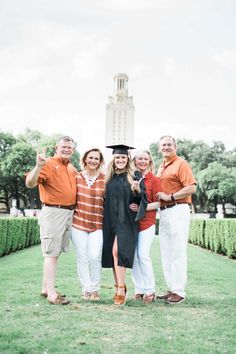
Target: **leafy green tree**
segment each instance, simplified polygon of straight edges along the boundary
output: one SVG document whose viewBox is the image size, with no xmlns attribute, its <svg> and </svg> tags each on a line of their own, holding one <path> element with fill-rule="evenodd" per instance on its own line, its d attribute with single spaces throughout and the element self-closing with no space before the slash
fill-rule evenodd
<svg viewBox="0 0 236 354">
<path fill-rule="evenodd" d="M 208 205 L 213 202 L 215 212 L 217 212 L 217 204 L 222 204 L 224 215 L 225 213 L 225 203 L 230 202 L 235 203 L 236 199 L 236 193 L 235 189 L 236 181 L 236 168 L 227 168 L 221 164 L 217 162 L 211 162 L 207 168 L 198 172 L 197 176 L 198 184 L 198 188 L 201 193 L 206 195 L 208 201 Z"/>
<path fill-rule="evenodd" d="M 11 147 L 16 142 L 16 138 L 10 133 L 8 133 L 0 132 L 0 157 L 1 159 L 5 157 L 5 156 L 8 152 L 8 151 Z"/>
<path fill-rule="evenodd" d="M 11 190 L 9 187 L 8 179 L 3 175 L 2 163 L 7 155 L 12 145 L 14 145 L 16 141 L 16 138 L 10 133 L 8 133 L 0 132 L 0 203 L 4 203 L 6 207 L 9 211 L 9 205 L 8 201 L 11 196 Z"/>
<path fill-rule="evenodd" d="M 35 152 L 30 145 L 22 141 L 20 141 L 11 146 L 11 147 L 8 151 L 8 153 L 5 158 L 1 164 L 1 171 L 3 176 L 8 182 L 8 189 L 10 193 L 9 197 L 16 199 L 17 203 L 17 208 L 21 207 L 20 206 L 20 200 L 23 200 L 24 204 L 27 205 L 29 201 L 28 198 L 28 189 L 26 188 L 24 179 L 25 173 L 31 169 L 35 162 Z M 9 210 L 9 203 L 7 207 Z"/>
<path fill-rule="evenodd" d="M 162 155 L 159 151 L 159 144 L 157 141 L 156 143 L 152 143 L 149 148 L 151 154 L 154 161 L 155 168 L 155 172 L 157 172 L 158 168 L 162 162 L 163 160 Z"/>
</svg>

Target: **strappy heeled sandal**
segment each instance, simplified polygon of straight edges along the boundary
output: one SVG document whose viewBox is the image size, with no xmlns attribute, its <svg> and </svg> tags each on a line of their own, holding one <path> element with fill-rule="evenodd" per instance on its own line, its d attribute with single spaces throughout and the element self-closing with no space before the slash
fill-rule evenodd
<svg viewBox="0 0 236 354">
<path fill-rule="evenodd" d="M 114 300 L 114 305 L 118 305 L 117 306 L 121 305 L 125 305 L 126 303 L 126 296 L 127 290 L 126 285 L 122 285 L 124 286 L 117 286 L 117 290 L 120 289 L 124 289 L 124 293 L 126 294 L 122 295 L 121 295 L 117 293 Z"/>
<path fill-rule="evenodd" d="M 117 286 L 117 284 L 114 284 L 115 289 L 115 293 L 113 297 L 113 299 L 114 301 L 117 295 L 118 284 Z"/>
</svg>

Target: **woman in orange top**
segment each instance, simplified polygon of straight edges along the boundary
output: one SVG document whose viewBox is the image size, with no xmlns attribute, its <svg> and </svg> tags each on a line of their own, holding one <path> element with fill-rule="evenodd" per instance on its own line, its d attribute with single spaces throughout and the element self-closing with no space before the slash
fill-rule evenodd
<svg viewBox="0 0 236 354">
<path fill-rule="evenodd" d="M 156 210 L 159 203 L 157 202 L 156 193 L 160 191 L 160 182 L 158 177 L 154 176 L 153 172 L 154 168 L 154 163 L 149 151 L 145 150 L 136 153 L 133 160 L 136 168 L 140 171 L 145 185 L 148 204 L 144 217 L 138 221 L 138 226 L 139 230 L 137 246 L 136 247 L 134 262 L 132 270 L 132 277 L 135 287 L 135 291 L 134 300 L 142 300 L 146 303 L 153 302 L 155 299 L 155 281 L 150 253 L 151 246 L 155 235 L 156 219 Z M 129 207 L 133 210 L 137 207 L 133 204 Z"/>
<path fill-rule="evenodd" d="M 83 291 L 82 300 L 91 300 L 96 301 L 100 300 L 99 295 L 101 272 L 101 259 L 103 239 L 102 227 L 103 225 L 103 203 L 105 182 L 104 181 L 104 175 L 101 171 L 101 168 L 104 163 L 103 155 L 99 149 L 93 148 L 85 152 L 82 158 L 82 163 L 83 171 L 77 175 L 77 190 L 76 205 L 73 219 L 72 236 L 71 235 L 72 241 L 76 249 L 77 257 L 77 270 Z"/>
</svg>

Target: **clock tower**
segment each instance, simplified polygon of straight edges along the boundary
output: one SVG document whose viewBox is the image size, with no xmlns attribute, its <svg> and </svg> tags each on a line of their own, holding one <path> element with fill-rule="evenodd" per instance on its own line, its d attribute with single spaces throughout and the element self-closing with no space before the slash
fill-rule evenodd
<svg viewBox="0 0 236 354">
<path fill-rule="evenodd" d="M 133 97 L 128 97 L 128 76 L 123 73 L 119 73 L 114 76 L 114 82 L 113 95 L 108 98 L 108 103 L 106 106 L 106 124 L 105 141 L 106 145 L 124 144 L 129 146 L 133 146 L 134 142 L 134 112 Z"/>
</svg>

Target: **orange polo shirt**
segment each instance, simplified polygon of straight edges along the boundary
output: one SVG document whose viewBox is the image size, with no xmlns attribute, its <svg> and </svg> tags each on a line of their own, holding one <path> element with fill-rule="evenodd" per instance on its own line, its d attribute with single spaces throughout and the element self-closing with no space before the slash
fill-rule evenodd
<svg viewBox="0 0 236 354">
<path fill-rule="evenodd" d="M 182 158 L 176 155 L 175 155 L 167 162 L 163 162 L 160 167 L 158 173 L 160 176 L 161 187 L 161 191 L 167 194 L 169 194 L 177 192 L 184 187 L 191 185 L 196 184 L 196 181 L 193 175 L 192 170 L 188 163 Z M 191 196 L 188 197 L 180 199 L 176 202 L 183 203 L 191 203 Z M 165 205 L 172 204 L 172 201 L 169 202 L 161 201 L 161 205 Z"/>
<path fill-rule="evenodd" d="M 55 156 L 48 160 L 41 170 L 39 176 L 38 181 L 38 185 L 39 189 L 40 199 L 42 203 L 58 205 L 75 205 L 76 201 L 76 170 L 70 162 L 59 158 Z"/>
</svg>

